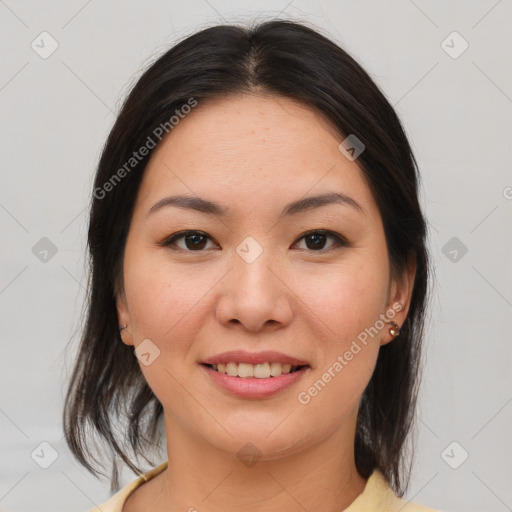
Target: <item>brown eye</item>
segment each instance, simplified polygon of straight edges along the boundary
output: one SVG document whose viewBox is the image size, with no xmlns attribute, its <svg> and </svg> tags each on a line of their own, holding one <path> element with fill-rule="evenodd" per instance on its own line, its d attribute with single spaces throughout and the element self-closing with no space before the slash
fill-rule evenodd
<svg viewBox="0 0 512 512">
<path fill-rule="evenodd" d="M 213 240 L 209 236 L 202 232 L 189 230 L 176 233 L 167 238 L 158 245 L 171 248 L 173 250 L 179 250 L 191 252 L 199 252 L 212 247 L 206 247 L 209 241 Z M 306 242 L 306 249 L 313 252 L 325 252 L 338 247 L 345 247 L 350 245 L 346 239 L 340 235 L 326 230 L 318 230 L 308 232 L 298 239 Z M 329 247 L 325 247 L 330 238 L 333 242 Z"/>
<path fill-rule="evenodd" d="M 193 252 L 201 252 L 207 244 L 208 240 L 212 240 L 205 234 L 198 231 L 183 231 L 175 234 L 163 241 L 160 245 L 174 249 L 173 245 L 179 250 L 183 250 Z M 183 239 L 184 244 L 180 245 L 176 241 Z"/>
<path fill-rule="evenodd" d="M 334 248 L 344 246 L 349 246 L 348 242 L 341 236 L 332 232 L 324 230 L 319 230 L 315 231 L 312 231 L 302 236 L 299 240 L 306 240 L 306 248 L 312 251 L 318 252 L 321 251 L 327 251 Z M 334 240 L 334 244 L 326 249 L 325 246 L 329 238 Z"/>
</svg>

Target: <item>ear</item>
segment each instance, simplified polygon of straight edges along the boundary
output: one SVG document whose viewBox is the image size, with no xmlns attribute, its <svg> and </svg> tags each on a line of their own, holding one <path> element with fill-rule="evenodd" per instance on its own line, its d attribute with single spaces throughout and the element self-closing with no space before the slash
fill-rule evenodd
<svg viewBox="0 0 512 512">
<path fill-rule="evenodd" d="M 122 292 L 117 294 L 116 302 L 118 322 L 119 327 L 126 326 L 124 329 L 120 330 L 120 336 L 123 343 L 133 346 L 134 344 L 132 332 L 131 319 L 128 308 L 125 294 Z"/>
<path fill-rule="evenodd" d="M 390 283 L 387 303 L 385 315 L 389 318 L 389 322 L 394 321 L 400 328 L 405 321 L 409 310 L 413 290 L 417 267 L 415 258 L 410 258 L 406 268 L 399 278 L 392 278 Z M 389 332 L 390 323 L 387 323 L 381 338 L 381 346 L 390 342 L 395 338 Z"/>
</svg>

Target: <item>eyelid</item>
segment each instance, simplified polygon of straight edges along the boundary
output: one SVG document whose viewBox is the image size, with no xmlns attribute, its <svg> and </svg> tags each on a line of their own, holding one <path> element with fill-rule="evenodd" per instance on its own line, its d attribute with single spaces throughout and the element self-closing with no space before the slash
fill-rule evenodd
<svg viewBox="0 0 512 512">
<path fill-rule="evenodd" d="M 339 233 L 330 230 L 324 229 L 313 229 L 304 233 L 297 238 L 297 242 L 301 240 L 309 235 L 314 234 L 322 234 L 332 238 L 335 240 L 335 244 L 332 248 L 317 250 L 319 251 L 310 250 L 307 252 L 318 253 L 326 253 L 337 248 L 344 247 L 351 247 L 352 245 L 350 241 L 344 236 Z"/>
<path fill-rule="evenodd" d="M 293 245 L 300 241 L 309 235 L 314 234 L 323 234 L 334 239 L 336 244 L 332 247 L 327 249 L 313 250 L 304 249 L 308 252 L 323 254 L 330 252 L 332 250 L 342 247 L 351 247 L 352 243 L 344 236 L 334 231 L 319 228 L 306 231 L 297 238 Z M 175 243 L 175 241 L 190 234 L 199 234 L 219 245 L 210 235 L 200 230 L 193 230 L 189 229 L 173 233 L 173 234 L 165 238 L 160 242 L 157 245 L 168 248 Z M 173 250 L 192 253 L 197 252 L 197 253 L 206 252 L 203 250 L 196 251 L 179 248 L 171 248 Z"/>
<path fill-rule="evenodd" d="M 211 236 L 204 232 L 200 230 L 196 230 L 188 229 L 189 230 L 184 230 L 176 232 L 171 235 L 166 237 L 160 242 L 157 245 L 168 248 L 175 243 L 175 241 L 188 235 L 193 234 L 197 234 L 201 235 L 214 242 L 218 245 L 216 241 Z M 187 250 L 179 248 L 173 248 L 173 250 L 188 252 L 205 252 L 203 251 L 195 251 Z"/>
</svg>

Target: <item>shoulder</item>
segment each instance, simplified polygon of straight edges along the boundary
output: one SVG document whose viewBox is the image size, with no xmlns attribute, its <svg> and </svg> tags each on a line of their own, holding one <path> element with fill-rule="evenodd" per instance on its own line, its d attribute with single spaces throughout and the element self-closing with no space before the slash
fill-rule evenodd
<svg viewBox="0 0 512 512">
<path fill-rule="evenodd" d="M 143 484 L 155 477 L 166 469 L 168 463 L 167 461 L 145 473 L 141 475 L 121 489 L 108 499 L 107 501 L 91 510 L 88 512 L 122 512 L 126 502 L 135 489 L 139 488 Z"/>
<path fill-rule="evenodd" d="M 438 510 L 427 507 L 418 503 L 397 498 L 397 502 L 398 508 L 396 508 L 397 512 L 399 511 L 404 512 L 443 512 Z"/>
<path fill-rule="evenodd" d="M 363 492 L 351 505 L 345 512 L 438 512 L 442 512 L 417 503 L 400 498 L 396 496 L 382 473 L 378 470 L 374 470 L 367 483 Z"/>
</svg>

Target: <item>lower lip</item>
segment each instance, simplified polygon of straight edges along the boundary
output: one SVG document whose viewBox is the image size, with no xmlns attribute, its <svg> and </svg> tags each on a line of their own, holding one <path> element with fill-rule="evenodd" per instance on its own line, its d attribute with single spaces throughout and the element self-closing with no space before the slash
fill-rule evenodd
<svg viewBox="0 0 512 512">
<path fill-rule="evenodd" d="M 283 374 L 277 377 L 263 378 L 246 378 L 234 377 L 218 372 L 207 366 L 201 365 L 206 371 L 209 376 L 218 386 L 232 394 L 246 398 L 262 398 L 272 396 L 288 388 L 298 381 L 305 374 L 309 367 L 304 367 L 294 372 Z"/>
</svg>

